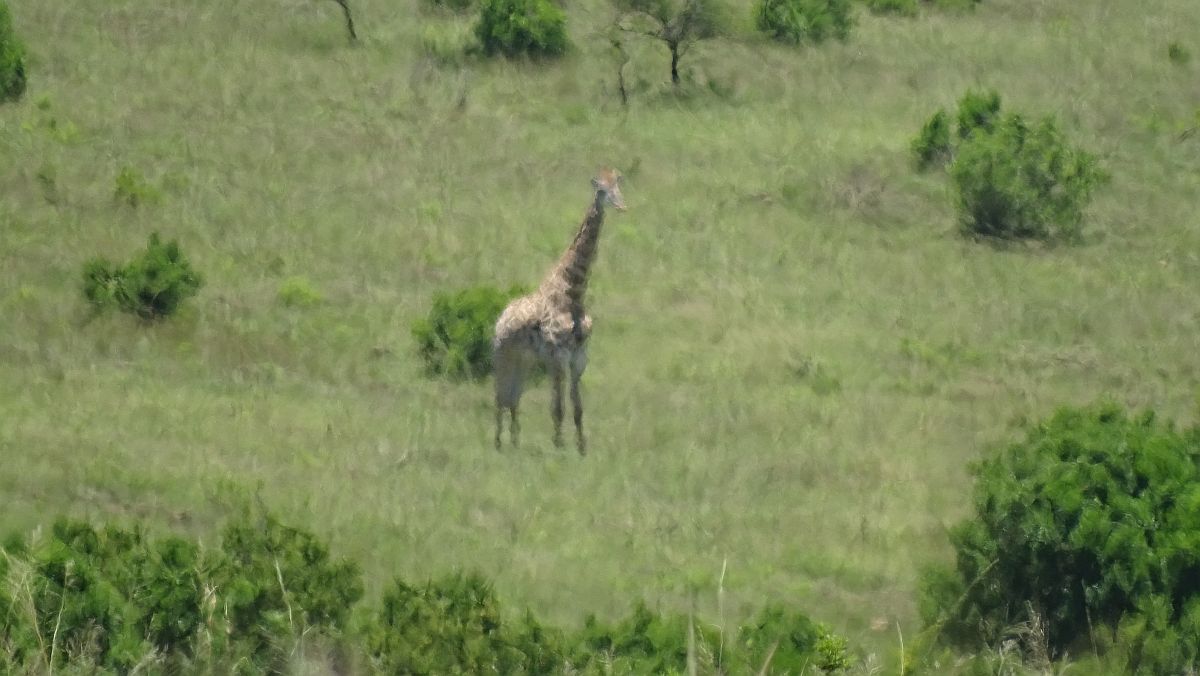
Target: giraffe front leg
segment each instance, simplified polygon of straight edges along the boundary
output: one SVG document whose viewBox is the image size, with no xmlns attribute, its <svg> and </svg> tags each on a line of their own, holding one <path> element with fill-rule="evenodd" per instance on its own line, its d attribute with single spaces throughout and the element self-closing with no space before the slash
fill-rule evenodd
<svg viewBox="0 0 1200 676">
<path fill-rule="evenodd" d="M 496 450 L 499 451 L 502 447 L 502 426 L 504 413 L 504 409 L 499 404 L 495 408 L 495 437 L 494 441 Z"/>
<path fill-rule="evenodd" d="M 577 447 L 581 456 L 586 454 L 586 443 L 582 425 L 583 421 L 583 410 L 580 389 L 580 383 L 578 378 L 573 378 L 571 384 L 571 394 L 573 409 L 574 422 L 576 430 Z"/>
<path fill-rule="evenodd" d="M 563 393 L 563 369 L 560 364 L 555 363 L 551 367 L 552 390 L 551 407 L 551 411 L 554 428 L 554 433 L 553 442 L 556 447 L 562 447 Z"/>
<path fill-rule="evenodd" d="M 576 430 L 577 447 L 581 456 L 586 454 L 586 442 L 583 430 L 583 408 L 580 387 L 581 378 L 587 363 L 587 356 L 585 351 L 581 349 L 572 356 L 571 365 L 571 395 L 573 408 L 574 422 Z"/>
</svg>

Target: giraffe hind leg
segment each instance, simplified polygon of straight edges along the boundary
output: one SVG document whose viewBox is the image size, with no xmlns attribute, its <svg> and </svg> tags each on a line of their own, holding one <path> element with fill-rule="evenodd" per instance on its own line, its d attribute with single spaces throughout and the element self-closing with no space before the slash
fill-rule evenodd
<svg viewBox="0 0 1200 676">
<path fill-rule="evenodd" d="M 523 387 L 524 372 L 518 356 L 509 351 L 498 351 L 494 361 L 495 383 L 495 402 L 496 406 L 495 417 L 496 428 L 495 433 L 495 444 L 498 450 L 502 444 L 503 410 L 508 409 L 510 413 L 510 434 L 512 445 L 517 447 L 519 439 L 518 409 Z"/>
</svg>

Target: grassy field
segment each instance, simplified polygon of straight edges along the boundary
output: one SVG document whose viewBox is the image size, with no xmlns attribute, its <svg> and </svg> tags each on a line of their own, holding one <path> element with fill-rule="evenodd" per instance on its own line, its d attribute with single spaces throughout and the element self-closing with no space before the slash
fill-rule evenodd
<svg viewBox="0 0 1200 676">
<path fill-rule="evenodd" d="M 1200 54 L 1200 4 L 1192 0 L 986 0 L 977 11 L 882 19 L 863 12 L 849 42 L 788 50 L 750 36 L 749 4 L 738 4 L 737 38 L 702 44 L 683 61 L 693 81 L 673 94 L 664 49 L 638 47 L 628 74 L 637 87 L 628 111 L 615 98 L 615 63 L 597 33 L 611 13 L 599 0 L 566 2 L 575 51 L 561 61 L 539 64 L 453 60 L 430 43 L 461 37 L 470 21 L 381 0 L 355 2 L 362 43 L 349 46 L 334 2 L 13 0 L 14 23 L 31 51 L 29 94 L 0 114 L 0 531 L 35 529 L 60 513 L 134 519 L 212 535 L 229 491 L 246 487 L 363 563 L 373 590 L 395 573 L 416 579 L 463 566 L 492 574 L 504 599 L 564 622 L 623 612 L 639 597 L 681 608 L 698 586 L 701 612 L 716 620 L 716 581 L 725 564 L 726 613 L 733 621 L 772 599 L 797 605 L 877 653 L 918 629 L 913 592 L 920 565 L 949 556 L 944 531 L 970 504 L 969 463 L 1058 406 L 1106 398 L 1194 422 L 1200 408 L 1200 135 L 1180 139 L 1200 110 L 1200 57 L 1179 65 L 1166 56 L 1172 41 Z M 568 242 L 590 199 L 588 177 L 603 163 L 625 171 L 628 213 L 609 217 L 589 295 L 596 326 L 584 388 L 591 455 L 553 449 L 545 384 L 526 397 L 522 450 L 492 450 L 490 386 L 424 379 L 409 330 L 436 292 L 476 284 L 534 284 Z M 912 171 L 907 144 L 930 112 L 981 85 L 999 89 L 1008 109 L 1059 116 L 1068 137 L 1097 154 L 1113 178 L 1091 205 L 1080 246 L 998 247 L 961 238 L 946 177 Z M 155 230 L 180 241 L 207 283 L 181 316 L 151 327 L 122 315 L 90 319 L 80 293 L 80 266 L 96 254 L 125 260 Z M 114 180 L 125 166 L 143 172 L 155 195 L 136 209 L 113 200 Z M 313 306 L 289 307 L 277 298 L 281 284 L 301 276 L 323 296 Z"/>
</svg>

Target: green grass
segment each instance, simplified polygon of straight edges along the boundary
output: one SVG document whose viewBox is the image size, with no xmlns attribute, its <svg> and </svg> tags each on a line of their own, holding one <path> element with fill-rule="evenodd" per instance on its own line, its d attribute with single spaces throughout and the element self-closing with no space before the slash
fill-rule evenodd
<svg viewBox="0 0 1200 676">
<path fill-rule="evenodd" d="M 487 571 L 508 603 L 562 622 L 625 611 L 638 596 L 682 608 L 697 581 L 712 591 L 724 561 L 727 614 L 739 618 L 770 599 L 795 604 L 876 653 L 893 649 L 897 624 L 915 634 L 915 577 L 921 564 L 950 556 L 943 528 L 966 512 L 969 463 L 1029 419 L 1105 396 L 1185 421 L 1197 418 L 1200 320 L 1200 141 L 1179 134 L 1195 122 L 1197 65 L 1175 65 L 1165 55 L 1169 40 L 1200 33 L 1200 5 L 1191 0 L 1075 4 L 1066 0 L 989 0 L 972 13 L 924 11 L 918 19 L 875 17 L 861 10 L 850 41 L 796 50 L 745 38 L 701 44 L 682 63 L 694 83 L 671 93 L 666 52 L 639 46 L 626 74 L 635 90 L 628 112 L 616 100 L 614 63 L 593 33 L 610 14 L 597 0 L 567 4 L 574 53 L 560 61 L 534 64 L 427 56 L 429 24 L 459 36 L 465 20 L 379 0 L 354 3 L 362 44 L 348 46 L 337 4 L 276 0 L 254 3 L 13 1 L 14 26 L 29 48 L 29 92 L 20 104 L 0 107 L 0 531 L 46 526 L 55 514 L 138 518 L 213 534 L 227 486 L 258 486 L 267 502 L 332 539 L 335 551 L 359 559 L 375 593 L 393 573 L 413 580 L 463 566 Z M 552 448 L 545 384 L 526 395 L 522 450 L 492 450 L 490 387 L 425 380 L 409 331 L 435 292 L 479 284 L 534 284 L 568 242 L 590 199 L 587 179 L 603 163 L 626 171 L 628 213 L 610 217 L 590 292 L 595 335 L 584 385 L 590 456 Z M 1059 114 L 1067 137 L 1098 155 L 1114 177 L 1089 208 L 1082 246 L 1001 249 L 961 239 L 946 177 L 912 171 L 908 145 L 924 119 L 971 87 L 996 87 L 1011 110 Z M 87 321 L 79 270 L 94 255 L 124 261 L 155 230 L 178 240 L 207 285 L 176 317 L 155 326 L 114 315 Z M 130 166 L 160 193 L 135 209 L 113 201 L 114 180 Z M 277 296 L 291 277 L 304 277 L 325 300 L 291 307 Z M 715 617 L 715 593 L 701 593 L 702 612 Z"/>
</svg>

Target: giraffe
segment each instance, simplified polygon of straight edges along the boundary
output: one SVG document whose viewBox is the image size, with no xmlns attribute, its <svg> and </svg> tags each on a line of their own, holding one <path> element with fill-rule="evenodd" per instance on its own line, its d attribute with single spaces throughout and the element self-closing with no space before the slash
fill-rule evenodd
<svg viewBox="0 0 1200 676">
<path fill-rule="evenodd" d="M 551 380 L 551 413 L 554 424 L 554 444 L 562 447 L 563 389 L 564 377 L 569 376 L 578 451 L 585 456 L 586 446 L 582 423 L 583 413 L 579 382 L 587 364 L 586 346 L 591 333 L 592 320 L 583 307 L 591 265 L 595 260 L 606 204 L 624 212 L 625 206 L 620 190 L 621 176 L 615 169 L 602 169 L 592 181 L 594 196 L 587 212 L 571 244 L 533 293 L 514 300 L 503 311 L 496 324 L 493 351 L 495 382 L 496 424 L 495 445 L 500 450 L 504 411 L 509 410 L 511 444 L 517 447 L 519 434 L 518 409 L 525 379 L 531 368 L 539 362 L 545 365 Z"/>
</svg>

